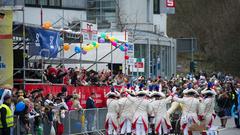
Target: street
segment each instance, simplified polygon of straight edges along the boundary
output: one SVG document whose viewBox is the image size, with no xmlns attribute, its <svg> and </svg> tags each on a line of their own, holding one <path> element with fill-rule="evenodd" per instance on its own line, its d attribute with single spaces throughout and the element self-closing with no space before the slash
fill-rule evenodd
<svg viewBox="0 0 240 135">
<path fill-rule="evenodd" d="M 219 135 L 240 135 L 240 129 L 235 128 L 234 119 L 229 119 L 227 123 L 227 127 L 224 129 L 219 129 Z M 214 123 L 215 126 L 220 126 L 221 125 L 219 117 L 218 116 Z"/>
</svg>

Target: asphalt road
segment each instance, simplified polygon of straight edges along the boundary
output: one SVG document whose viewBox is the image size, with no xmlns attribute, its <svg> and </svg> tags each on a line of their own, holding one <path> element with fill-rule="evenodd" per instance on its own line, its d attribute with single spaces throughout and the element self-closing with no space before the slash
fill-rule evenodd
<svg viewBox="0 0 240 135">
<path fill-rule="evenodd" d="M 229 119 L 227 123 L 227 124 L 226 128 L 222 129 L 219 129 L 219 135 L 240 135 L 240 129 L 235 128 L 234 119 Z M 220 126 L 219 127 L 221 126 L 220 120 L 217 116 L 217 118 L 214 122 L 215 127 L 216 126 Z"/>
</svg>

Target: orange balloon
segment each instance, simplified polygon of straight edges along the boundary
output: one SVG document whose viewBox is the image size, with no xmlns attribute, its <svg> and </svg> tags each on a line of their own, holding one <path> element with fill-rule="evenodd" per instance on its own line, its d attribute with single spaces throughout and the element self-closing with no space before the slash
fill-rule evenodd
<svg viewBox="0 0 240 135">
<path fill-rule="evenodd" d="M 45 29 L 50 29 L 48 28 L 52 27 L 52 23 L 49 21 L 45 22 L 44 22 L 42 27 Z"/>
<path fill-rule="evenodd" d="M 68 44 L 64 44 L 63 49 L 65 50 L 63 51 L 68 51 L 70 49 L 70 45 Z"/>
</svg>

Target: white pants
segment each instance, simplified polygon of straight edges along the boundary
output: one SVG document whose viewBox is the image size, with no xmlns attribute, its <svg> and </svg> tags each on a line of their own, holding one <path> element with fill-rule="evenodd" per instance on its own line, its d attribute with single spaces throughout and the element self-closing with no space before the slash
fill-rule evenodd
<svg viewBox="0 0 240 135">
<path fill-rule="evenodd" d="M 132 124 L 131 126 L 131 121 L 127 119 L 124 121 L 123 127 L 121 129 L 120 134 L 131 133 L 131 128 Z"/>
<path fill-rule="evenodd" d="M 143 117 L 139 117 L 136 124 L 136 135 L 146 135 L 146 134 L 143 121 L 142 118 Z"/>
<path fill-rule="evenodd" d="M 159 135 L 166 134 L 168 133 L 168 129 L 166 124 L 165 121 L 166 120 L 162 120 L 161 125 L 160 123 L 160 128 L 158 130 Z M 162 130 L 163 128 L 163 132 L 162 134 Z"/>
<path fill-rule="evenodd" d="M 111 135 L 117 135 L 117 131 L 115 130 L 113 125 L 112 122 L 111 117 L 108 121 L 108 134 Z"/>
</svg>

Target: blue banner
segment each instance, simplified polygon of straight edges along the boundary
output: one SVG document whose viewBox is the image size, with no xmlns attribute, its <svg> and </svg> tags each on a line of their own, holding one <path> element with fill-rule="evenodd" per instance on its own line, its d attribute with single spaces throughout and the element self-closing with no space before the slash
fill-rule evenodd
<svg viewBox="0 0 240 135">
<path fill-rule="evenodd" d="M 60 33 L 55 31 L 47 30 L 46 30 L 39 28 L 28 27 L 27 29 L 30 40 L 29 50 L 29 54 L 35 56 L 41 56 L 45 57 L 56 58 L 57 56 L 59 46 L 60 42 Z"/>
</svg>

